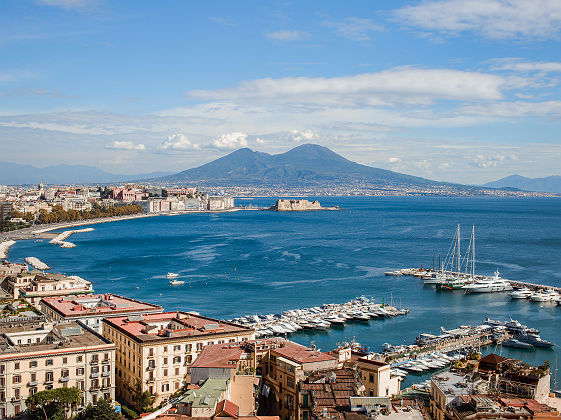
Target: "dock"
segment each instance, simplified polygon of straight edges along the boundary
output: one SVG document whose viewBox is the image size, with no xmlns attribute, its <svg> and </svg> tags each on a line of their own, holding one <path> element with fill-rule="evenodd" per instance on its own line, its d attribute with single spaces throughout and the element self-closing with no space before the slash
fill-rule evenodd
<svg viewBox="0 0 561 420">
<path fill-rule="evenodd" d="M 385 272 L 385 276 L 410 276 L 422 278 L 426 276 L 430 276 L 441 272 L 437 270 L 418 268 L 405 268 L 393 271 Z M 510 283 L 515 289 L 525 287 L 533 291 L 544 289 L 551 289 L 561 294 L 561 287 L 549 285 L 538 284 L 529 282 L 518 281 L 507 279 L 503 279 Z M 469 278 L 471 275 L 461 272 L 445 271 L 442 273 L 460 278 Z M 482 279 L 488 277 L 484 275 L 476 275 L 475 279 Z"/>
</svg>

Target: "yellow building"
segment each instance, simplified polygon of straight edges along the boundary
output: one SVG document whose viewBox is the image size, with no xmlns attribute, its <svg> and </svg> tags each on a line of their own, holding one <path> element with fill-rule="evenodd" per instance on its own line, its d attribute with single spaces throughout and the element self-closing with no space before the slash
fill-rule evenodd
<svg viewBox="0 0 561 420">
<path fill-rule="evenodd" d="M 364 396 L 369 397 L 391 397 L 399 393 L 401 380 L 399 377 L 391 375 L 391 369 L 389 364 L 364 358 L 357 359 L 357 367 L 360 373 L 361 381 L 365 388 L 364 392 Z"/>
<path fill-rule="evenodd" d="M 164 313 L 112 318 L 103 320 L 103 336 L 115 343 L 117 347 L 116 362 L 117 394 L 130 403 L 135 391 L 143 392 L 148 391 L 155 399 L 156 406 L 181 388 L 185 383 L 189 383 L 190 365 L 206 345 L 242 342 L 255 339 L 254 329 L 186 312 L 169 312 Z"/>
<path fill-rule="evenodd" d="M 115 395 L 115 379 L 114 375 L 115 357 L 115 345 L 80 323 L 64 323 L 58 324 L 31 322 L 24 324 L 12 324 L 0 325 L 0 418 L 13 417 L 25 410 L 25 399 L 36 392 L 48 389 L 67 387 L 76 387 L 83 390 L 83 406 L 96 403 L 100 398 L 113 399 Z"/>
</svg>

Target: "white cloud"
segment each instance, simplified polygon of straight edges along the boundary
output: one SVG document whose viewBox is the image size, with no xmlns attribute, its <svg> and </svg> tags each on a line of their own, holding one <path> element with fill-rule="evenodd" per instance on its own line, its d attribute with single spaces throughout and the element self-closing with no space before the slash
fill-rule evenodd
<svg viewBox="0 0 561 420">
<path fill-rule="evenodd" d="M 223 134 L 215 138 L 212 142 L 213 146 L 219 149 L 224 149 L 228 150 L 237 149 L 243 147 L 247 147 L 248 145 L 247 139 L 248 135 L 240 132 L 232 132 L 230 133 Z"/>
<path fill-rule="evenodd" d="M 397 17 L 409 24 L 424 30 L 451 33 L 458 33 L 466 31 L 471 31 L 479 33 L 486 37 L 494 39 L 515 38 L 525 39 L 530 38 L 538 38 L 545 39 L 558 37 L 561 26 L 561 2 L 557 0 L 424 0 L 417 5 L 404 7 L 396 11 Z"/>
<path fill-rule="evenodd" d="M 561 62 L 534 62 L 524 61 L 520 59 L 516 58 L 507 58 L 503 59 L 492 60 L 496 63 L 493 67 L 494 70 L 506 70 L 520 72 L 540 72 L 544 73 L 561 72 Z"/>
<path fill-rule="evenodd" d="M 100 0 L 36 0 L 38 4 L 49 6 L 59 7 L 65 9 L 74 9 L 78 10 L 90 8 L 94 7 Z"/>
<path fill-rule="evenodd" d="M 518 160 L 518 157 L 515 155 L 482 155 L 480 154 L 471 160 L 471 165 L 477 167 L 482 168 L 486 168 L 497 167 L 497 165 L 503 162 L 510 160 Z"/>
<path fill-rule="evenodd" d="M 309 129 L 301 131 L 299 130 L 293 130 L 289 133 L 288 138 L 289 139 L 294 142 L 306 141 L 310 141 L 315 140 L 319 138 L 319 135 L 313 131 Z"/>
<path fill-rule="evenodd" d="M 259 138 L 255 138 L 257 139 L 255 140 L 257 144 L 263 145 L 267 143 L 268 142 L 264 139 L 257 137 Z"/>
<path fill-rule="evenodd" d="M 432 166 L 431 162 L 427 161 L 429 160 L 424 159 L 424 160 L 413 162 L 413 165 L 418 168 L 423 169 L 430 169 Z"/>
<path fill-rule="evenodd" d="M 370 33 L 374 31 L 379 31 L 383 28 L 370 19 L 354 17 L 348 17 L 338 21 L 332 20 L 323 21 L 324 26 L 334 29 L 335 33 L 340 36 L 355 41 L 367 41 L 371 39 Z"/>
<path fill-rule="evenodd" d="M 146 148 L 144 144 L 136 144 L 130 141 L 115 141 L 105 146 L 107 149 L 124 150 L 142 151 L 146 150 Z"/>
<path fill-rule="evenodd" d="M 397 157 L 391 157 L 387 159 L 388 163 L 393 164 L 395 164 L 401 162 L 401 158 Z"/>
<path fill-rule="evenodd" d="M 179 134 L 174 134 L 167 137 L 165 141 L 158 147 L 161 150 L 187 150 L 191 149 L 200 150 L 201 148 L 199 144 L 195 144 L 190 141 L 185 135 L 178 133 Z"/>
<path fill-rule="evenodd" d="M 506 84 L 506 80 L 498 75 L 447 69 L 425 69 L 410 67 L 400 67 L 379 72 L 329 78 L 312 78 L 306 77 L 273 79 L 269 78 L 243 82 L 235 88 L 212 90 L 197 90 L 189 92 L 191 96 L 206 100 L 277 104 L 297 103 L 314 106 L 329 105 L 376 106 L 395 104 L 424 104 L 439 100 L 494 100 L 502 98 L 501 87 Z"/>
<path fill-rule="evenodd" d="M 304 39 L 308 37 L 308 33 L 297 30 L 279 30 L 279 31 L 268 33 L 267 36 L 270 39 L 281 41 L 296 41 Z"/>
</svg>

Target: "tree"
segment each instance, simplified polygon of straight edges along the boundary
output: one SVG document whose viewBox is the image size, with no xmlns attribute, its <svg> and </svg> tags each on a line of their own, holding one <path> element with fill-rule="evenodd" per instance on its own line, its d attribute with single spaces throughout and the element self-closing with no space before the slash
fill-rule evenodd
<svg viewBox="0 0 561 420">
<path fill-rule="evenodd" d="M 26 400 L 26 405 L 28 408 L 28 415 L 31 420 L 37 420 L 41 419 L 48 420 L 53 420 L 66 419 L 66 412 L 70 409 L 72 412 L 81 401 L 82 393 L 78 388 L 57 388 L 38 392 L 30 396 Z"/>
<path fill-rule="evenodd" d="M 114 408 L 110 401 L 106 399 L 101 399 L 94 405 L 90 405 L 76 417 L 76 420 L 120 420 L 121 416 L 115 412 Z"/>
</svg>

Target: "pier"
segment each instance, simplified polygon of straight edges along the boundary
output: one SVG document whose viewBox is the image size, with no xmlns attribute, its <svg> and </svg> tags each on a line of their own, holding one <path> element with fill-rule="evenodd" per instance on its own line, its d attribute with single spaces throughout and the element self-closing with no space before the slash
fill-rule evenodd
<svg viewBox="0 0 561 420">
<path fill-rule="evenodd" d="M 446 271 L 442 271 L 429 269 L 415 268 L 405 268 L 383 273 L 388 276 L 412 276 L 421 278 L 434 275 L 441 273 L 459 278 L 469 278 L 471 275 L 462 272 Z M 533 283 L 506 279 L 504 280 L 508 282 L 515 288 L 519 288 L 526 287 L 534 292 L 542 289 L 551 289 L 561 294 L 561 287 Z M 475 275 L 476 280 L 488 277 L 483 275 Z"/>
<path fill-rule="evenodd" d="M 65 241 L 68 237 L 75 233 L 85 232 L 89 232 L 95 230 L 92 228 L 83 228 L 85 229 L 69 230 L 65 231 L 61 233 L 49 241 L 49 243 L 57 245 L 59 245 L 63 248 L 68 248 L 75 247 L 75 244 L 71 242 Z"/>
</svg>

